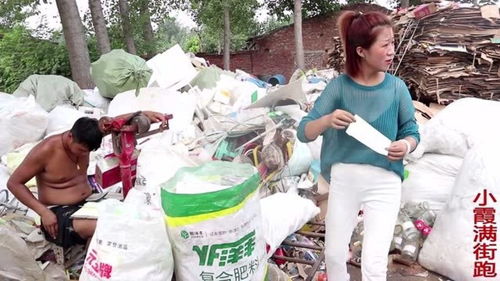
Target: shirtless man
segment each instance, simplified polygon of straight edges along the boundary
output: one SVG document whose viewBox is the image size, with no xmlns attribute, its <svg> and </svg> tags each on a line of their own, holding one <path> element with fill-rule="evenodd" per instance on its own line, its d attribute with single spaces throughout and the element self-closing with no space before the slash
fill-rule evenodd
<svg viewBox="0 0 500 281">
<path fill-rule="evenodd" d="M 7 187 L 19 201 L 36 212 L 41 218 L 42 228 L 47 240 L 65 248 L 78 244 L 82 244 L 93 235 L 96 225 L 96 220 L 82 219 L 72 219 L 69 217 L 85 203 L 85 199 L 91 195 L 92 191 L 89 185 L 86 172 L 89 164 L 89 154 L 100 147 L 103 136 L 108 133 L 102 123 L 109 121 L 109 117 L 104 117 L 99 120 L 86 117 L 82 117 L 76 121 L 71 130 L 46 138 L 34 147 L 16 170 L 12 174 L 7 183 Z M 142 113 L 152 122 L 165 122 L 165 116 L 160 113 L 146 111 Z M 32 177 L 36 178 L 38 193 L 38 200 L 25 185 Z M 126 114 L 118 117 L 126 118 L 132 115 Z"/>
</svg>

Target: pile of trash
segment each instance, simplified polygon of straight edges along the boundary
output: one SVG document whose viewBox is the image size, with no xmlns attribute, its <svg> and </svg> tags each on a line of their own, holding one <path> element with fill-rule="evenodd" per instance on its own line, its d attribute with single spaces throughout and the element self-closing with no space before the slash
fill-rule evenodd
<svg viewBox="0 0 500 281">
<path fill-rule="evenodd" d="M 411 264 L 417 261 L 419 252 L 425 240 L 432 230 L 436 217 L 436 213 L 431 209 L 426 201 L 411 201 L 403 204 L 399 212 L 394 230 L 393 238 L 390 249 L 390 253 L 396 253 L 400 254 L 402 260 L 406 261 L 407 264 Z M 361 257 L 364 231 L 362 214 L 358 223 L 351 237 L 351 242 L 350 242 L 352 254 L 350 261 L 355 264 L 361 265 Z"/>
<path fill-rule="evenodd" d="M 326 210 L 329 184 L 319 175 L 321 138 L 306 145 L 297 140 L 296 129 L 301 118 L 305 116 L 329 81 L 337 75 L 333 70 L 296 72 L 286 85 L 271 85 L 243 71 L 228 72 L 207 64 L 201 59 L 185 53 L 177 45 L 146 62 L 125 52 L 115 51 L 103 56 L 92 65 L 92 72 L 99 81 L 96 89 L 77 90 L 71 81 L 49 76 L 33 76 L 23 84 L 26 89 L 13 95 L 0 94 L 0 128 L 4 133 L 0 142 L 0 200 L 0 230 L 10 227 L 0 240 L 4 245 L 14 238 L 21 248 L 31 246 L 35 230 L 39 231 L 40 222 L 37 215 L 15 200 L 4 184 L 9 176 L 35 144 L 48 136 L 67 131 L 80 116 L 101 117 L 148 110 L 172 114 L 168 130 L 137 141 L 134 166 L 135 186 L 122 201 L 120 182 L 107 187 L 96 188 L 97 196 L 106 200 L 88 203 L 74 215 L 81 218 L 98 218 L 97 228 L 86 253 L 57 255 L 58 249 L 43 244 L 24 258 L 37 270 L 27 272 L 28 276 L 10 269 L 25 265 L 18 263 L 0 267 L 0 273 L 14 280 L 23 280 L 53 273 L 48 265 L 57 264 L 63 276 L 52 280 L 66 280 L 80 276 L 80 280 L 171 280 L 173 275 L 178 281 L 200 279 L 209 280 L 239 278 L 243 280 L 326 280 L 324 260 L 324 215 Z M 499 102 L 474 99 L 461 99 L 435 114 L 423 105 L 418 105 L 417 120 L 426 117 L 420 128 L 422 139 L 418 149 L 407 157 L 401 209 L 395 231 L 392 249 L 411 263 L 417 261 L 426 267 L 451 277 L 462 271 L 440 266 L 447 263 L 436 252 L 450 253 L 443 229 L 464 214 L 456 212 L 455 191 L 464 187 L 459 185 L 473 177 L 460 168 L 466 163 L 469 152 L 495 133 L 483 120 L 498 120 Z M 88 174 L 92 183 L 99 184 L 101 179 L 95 175 L 105 170 L 114 151 L 111 136 L 106 136 L 100 149 L 91 153 Z M 351 241 L 352 261 L 359 264 L 362 247 L 362 216 Z M 14 227 L 3 221 L 20 211 L 29 225 L 14 235 Z M 43 87 L 56 82 L 60 90 L 47 92 Z M 37 197 L 36 181 L 32 180 L 27 185 Z M 462 226 L 453 226 L 456 232 L 472 232 Z M 60 256 L 53 263 L 47 256 Z M 500 186 L 490 183 L 491 192 Z M 458 262 L 464 270 L 471 267 Z M 41 105 L 38 100 L 51 102 Z"/>
<path fill-rule="evenodd" d="M 405 166 L 405 179 L 402 186 L 402 202 L 403 210 L 408 210 L 408 203 L 419 202 L 423 211 L 419 216 L 409 214 L 415 228 L 421 229 L 423 241 L 416 249 L 412 258 L 427 269 L 437 272 L 454 280 L 470 280 L 473 262 L 474 234 L 473 203 L 475 197 L 485 189 L 494 194 L 500 193 L 498 173 L 492 171 L 500 164 L 491 158 L 498 154 L 498 149 L 491 147 L 491 141 L 499 139 L 499 130 L 492 130 L 491 123 L 482 121 L 499 119 L 500 102 L 471 98 L 463 98 L 445 107 L 426 122 L 420 126 L 421 141 L 415 151 L 406 158 L 408 162 Z M 456 233 L 462 233 L 458 239 Z M 413 228 L 412 232 L 418 234 Z"/>
<path fill-rule="evenodd" d="M 52 245 L 38 254 L 24 257 L 36 265 L 41 256 L 52 256 L 54 261 L 40 262 L 40 271 L 5 275 L 14 280 L 34 279 L 43 281 L 50 273 L 43 270 L 53 263 L 63 274 L 54 281 L 75 278 L 81 273 L 80 280 L 99 280 L 111 274 L 121 280 L 126 276 L 135 280 L 149 276 L 148 280 L 169 280 L 175 270 L 177 280 L 191 280 L 201 274 L 236 274 L 234 270 L 247 269 L 237 274 L 262 279 L 267 271 L 268 259 L 287 237 L 300 229 L 320 212 L 314 200 L 319 173 L 320 140 L 310 145 L 296 141 L 296 126 L 335 74 L 333 70 L 296 72 L 287 85 L 272 85 L 242 71 L 230 72 L 206 64 L 204 60 L 185 53 L 177 45 L 147 61 L 119 50 L 108 53 L 92 64 L 92 75 L 97 85 L 95 89 L 79 89 L 75 83 L 63 77 L 47 75 L 31 75 L 12 95 L 0 93 L 0 126 L 4 133 L 1 140 L 0 190 L 3 197 L 1 213 L 3 219 L 17 212 L 30 219 L 30 227 L 40 232 L 40 217 L 18 202 L 6 187 L 7 179 L 37 142 L 45 138 L 68 130 L 79 117 L 86 116 L 97 118 L 147 110 L 173 114 L 168 130 L 137 143 L 135 187 L 122 203 L 115 199 L 121 191 L 121 183 L 105 188 L 96 188 L 106 200 L 88 203 L 73 217 L 80 218 L 99 218 L 96 231 L 86 254 L 79 255 L 80 259 L 69 261 L 70 253 Z M 208 240 L 220 244 L 242 242 L 248 251 L 242 256 L 227 256 L 228 260 L 206 261 L 205 267 L 199 265 Z M 91 153 L 88 171 L 89 180 L 98 185 L 100 179 L 94 176 L 105 169 L 107 156 L 114 151 L 111 136 L 106 136 L 100 149 Z M 234 201 L 234 205 L 217 211 L 225 214 L 216 219 L 199 220 L 212 213 L 179 214 L 185 194 L 193 194 L 186 202 L 197 205 L 185 210 L 202 211 L 203 202 L 212 202 L 217 209 Z M 36 182 L 32 179 L 26 184 L 37 197 Z M 187 243 L 202 243 L 197 254 Z M 218 196 L 207 199 L 202 194 L 217 192 Z M 9 268 L 1 267 L 0 274 L 10 274 Z M 157 246 L 166 250 L 151 256 Z M 187 225 L 181 221 L 194 219 L 197 223 Z M 209 176 L 195 177 L 209 170 Z M 215 262 L 217 270 L 207 271 Z M 239 211 L 230 216 L 236 205 Z M 175 183 L 183 176 L 180 186 Z M 194 180 L 192 185 L 187 184 L 188 179 Z M 220 172 L 220 181 L 214 176 Z M 168 224 L 164 228 L 164 216 Z M 27 247 L 32 242 L 25 240 Z M 247 182 L 243 187 L 240 181 Z"/>
</svg>

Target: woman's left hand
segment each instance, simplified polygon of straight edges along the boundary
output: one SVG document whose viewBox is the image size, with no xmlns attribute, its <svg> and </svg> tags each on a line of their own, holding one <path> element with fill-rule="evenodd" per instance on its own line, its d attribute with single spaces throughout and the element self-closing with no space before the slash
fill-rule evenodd
<svg viewBox="0 0 500 281">
<path fill-rule="evenodd" d="M 399 141 L 395 141 L 391 143 L 391 145 L 387 148 L 388 152 L 388 159 L 392 161 L 397 161 L 403 159 L 407 151 L 407 147 L 406 143 L 400 140 Z"/>
</svg>

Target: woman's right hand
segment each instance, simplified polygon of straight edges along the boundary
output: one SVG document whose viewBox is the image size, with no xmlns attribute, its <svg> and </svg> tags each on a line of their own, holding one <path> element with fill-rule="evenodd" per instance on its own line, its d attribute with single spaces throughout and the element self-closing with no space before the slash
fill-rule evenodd
<svg viewBox="0 0 500 281">
<path fill-rule="evenodd" d="M 348 112 L 344 110 L 338 109 L 331 113 L 331 114 L 327 115 L 328 126 L 337 129 L 345 129 L 350 123 L 355 122 L 355 120 L 354 115 L 349 112 Z"/>
<path fill-rule="evenodd" d="M 56 215 L 49 208 L 48 210 L 44 212 L 41 216 L 41 221 L 44 228 L 53 239 L 56 239 L 57 235 L 58 228 L 57 219 Z"/>
</svg>

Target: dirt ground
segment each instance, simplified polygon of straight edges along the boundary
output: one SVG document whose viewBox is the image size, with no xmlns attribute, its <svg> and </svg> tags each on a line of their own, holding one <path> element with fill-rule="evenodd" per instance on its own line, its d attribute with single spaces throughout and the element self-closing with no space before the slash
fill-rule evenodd
<svg viewBox="0 0 500 281">
<path fill-rule="evenodd" d="M 397 263 L 391 262 L 388 268 L 388 275 L 387 280 L 390 281 L 452 281 L 452 280 L 444 276 L 438 274 L 434 272 L 429 271 L 417 265 L 411 267 Z M 351 281 L 361 281 L 361 271 L 360 267 L 348 263 L 348 271 L 351 277 Z"/>
</svg>

